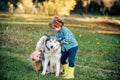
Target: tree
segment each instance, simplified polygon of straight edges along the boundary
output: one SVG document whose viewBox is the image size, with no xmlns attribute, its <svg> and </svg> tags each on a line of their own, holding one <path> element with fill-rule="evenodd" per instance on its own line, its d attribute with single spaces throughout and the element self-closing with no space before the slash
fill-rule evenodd
<svg viewBox="0 0 120 80">
<path fill-rule="evenodd" d="M 19 0 L 19 2 L 17 2 L 17 7 L 16 12 L 19 13 L 28 13 L 26 14 L 33 13 L 31 14 L 37 13 L 37 11 L 35 7 L 35 5 L 34 5 L 32 0 Z"/>
<path fill-rule="evenodd" d="M 70 11 L 73 10 L 76 4 L 76 1 L 74 0 L 45 0 L 47 1 L 43 2 L 44 10 L 46 15 L 56 15 L 54 14 L 59 15 L 70 15 Z"/>
<path fill-rule="evenodd" d="M 87 13 L 88 8 L 91 3 L 96 3 L 99 7 L 100 5 L 100 11 L 103 12 L 101 13 L 105 15 L 107 10 L 107 12 L 110 12 L 111 8 L 114 4 L 116 2 L 120 0 L 81 0 L 82 2 L 82 6 L 85 7 Z"/>
</svg>

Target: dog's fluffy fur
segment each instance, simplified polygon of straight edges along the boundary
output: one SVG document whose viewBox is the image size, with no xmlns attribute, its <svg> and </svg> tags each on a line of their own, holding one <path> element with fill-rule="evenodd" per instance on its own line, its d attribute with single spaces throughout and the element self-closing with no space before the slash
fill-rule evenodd
<svg viewBox="0 0 120 80">
<path fill-rule="evenodd" d="M 31 57 L 33 61 L 32 65 L 33 63 L 33 68 L 35 71 L 38 70 L 36 71 L 40 70 L 40 69 L 42 65 L 43 68 L 42 75 L 45 75 L 47 71 L 48 73 L 52 72 L 55 72 L 57 77 L 58 75 L 59 77 L 59 73 L 63 71 L 62 70 L 60 64 L 61 52 L 61 48 L 60 43 L 58 38 L 54 36 L 42 36 L 38 42 L 37 43 L 36 47 L 36 51 L 32 53 Z M 39 55 L 39 51 L 42 51 L 43 53 L 42 57 L 40 56 Z M 39 57 L 39 60 L 36 58 Z M 40 64 L 41 66 L 39 66 Z M 35 57 L 36 56 L 38 57 Z"/>
<path fill-rule="evenodd" d="M 55 72 L 57 77 L 58 75 L 59 77 L 60 69 L 61 69 L 60 66 L 61 50 L 61 46 L 58 38 L 54 36 L 51 36 L 47 37 L 45 45 L 44 55 L 45 59 L 43 63 L 43 68 L 42 75 L 45 75 L 48 67 L 48 63 L 50 62 L 50 72 Z"/>
</svg>

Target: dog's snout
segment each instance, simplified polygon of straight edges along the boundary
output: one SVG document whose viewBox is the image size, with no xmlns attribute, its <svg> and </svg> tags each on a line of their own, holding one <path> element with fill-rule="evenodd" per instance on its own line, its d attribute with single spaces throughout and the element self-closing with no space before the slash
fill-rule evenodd
<svg viewBox="0 0 120 80">
<path fill-rule="evenodd" d="M 53 46 L 49 46 L 52 48 L 53 48 Z"/>
</svg>

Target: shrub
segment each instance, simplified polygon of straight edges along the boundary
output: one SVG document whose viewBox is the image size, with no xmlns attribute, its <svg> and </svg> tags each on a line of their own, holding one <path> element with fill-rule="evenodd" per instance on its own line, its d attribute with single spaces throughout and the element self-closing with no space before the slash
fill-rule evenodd
<svg viewBox="0 0 120 80">
<path fill-rule="evenodd" d="M 76 4 L 76 1 L 74 0 L 48 0 L 44 2 L 43 1 L 44 10 L 46 15 L 70 15 L 70 11 L 73 10 Z"/>
</svg>

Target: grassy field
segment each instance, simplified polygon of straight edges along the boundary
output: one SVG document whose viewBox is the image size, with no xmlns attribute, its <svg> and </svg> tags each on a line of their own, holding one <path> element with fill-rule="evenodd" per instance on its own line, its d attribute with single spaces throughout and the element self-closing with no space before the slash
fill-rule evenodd
<svg viewBox="0 0 120 80">
<path fill-rule="evenodd" d="M 79 17 L 72 16 L 68 17 L 64 17 L 65 21 L 65 26 L 69 27 L 74 34 L 79 44 L 79 49 L 76 57 L 75 76 L 75 80 L 119 80 L 120 78 L 120 29 L 119 24 L 109 22 L 110 17 L 107 18 L 107 21 L 104 21 L 104 17 L 100 17 L 100 20 L 97 16 L 93 21 L 93 17 L 92 19 L 88 19 L 84 17 Z M 30 59 L 30 55 L 34 50 L 37 42 L 42 35 L 46 34 L 50 35 L 55 33 L 49 29 L 48 25 L 48 21 L 49 21 L 51 17 L 47 16 L 31 15 L 10 15 L 0 14 L 0 80 L 64 80 L 61 75 L 57 78 L 56 79 L 55 74 L 48 74 L 43 76 L 42 77 L 41 72 L 36 72 L 32 70 Z M 115 20 L 116 18 L 115 17 L 111 20 Z M 116 19 L 120 19 L 120 16 L 119 18 Z"/>
</svg>

